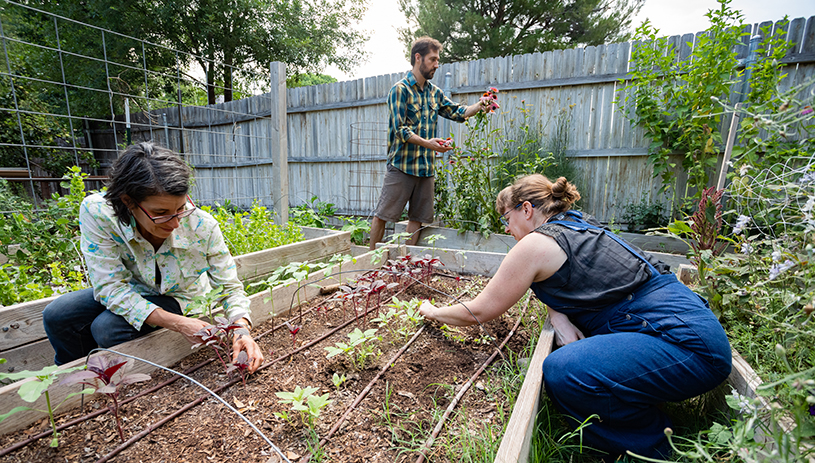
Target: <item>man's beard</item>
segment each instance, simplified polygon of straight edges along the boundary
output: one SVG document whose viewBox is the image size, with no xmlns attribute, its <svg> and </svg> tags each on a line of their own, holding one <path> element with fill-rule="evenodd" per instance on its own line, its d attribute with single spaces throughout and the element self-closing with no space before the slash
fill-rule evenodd
<svg viewBox="0 0 815 463">
<path fill-rule="evenodd" d="M 425 69 L 424 64 L 424 60 L 423 58 L 422 65 L 420 68 L 420 72 L 424 78 L 424 79 L 428 80 L 432 79 L 436 70 L 437 69 L 435 69 L 431 67 L 427 69 Z"/>
</svg>

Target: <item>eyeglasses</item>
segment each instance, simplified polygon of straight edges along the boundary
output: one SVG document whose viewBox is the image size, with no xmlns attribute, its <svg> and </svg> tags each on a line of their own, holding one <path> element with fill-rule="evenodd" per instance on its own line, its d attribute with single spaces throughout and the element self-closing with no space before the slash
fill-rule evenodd
<svg viewBox="0 0 815 463">
<path fill-rule="evenodd" d="M 141 205 L 137 203 L 137 205 L 147 216 L 153 223 L 157 224 L 161 224 L 166 223 L 170 221 L 175 218 L 181 219 L 188 216 L 192 214 L 197 207 L 195 205 L 189 196 L 187 194 L 186 198 L 189 203 L 192 207 L 176 214 L 160 216 L 156 217 L 151 216 Z"/>
<path fill-rule="evenodd" d="M 518 208 L 523 204 L 523 200 L 511 209 L 507 211 L 499 217 L 500 222 L 506 227 L 510 226 L 509 225 L 507 214 L 513 210 Z M 536 207 L 534 206 L 536 205 L 530 203 L 532 208 Z"/>
</svg>

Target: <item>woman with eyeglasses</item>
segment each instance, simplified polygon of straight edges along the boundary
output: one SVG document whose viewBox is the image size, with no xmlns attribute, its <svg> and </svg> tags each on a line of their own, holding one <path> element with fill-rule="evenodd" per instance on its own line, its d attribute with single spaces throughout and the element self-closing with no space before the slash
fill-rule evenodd
<svg viewBox="0 0 815 463">
<path fill-rule="evenodd" d="M 147 143 L 139 143 L 128 147 L 113 164 L 106 192 L 87 196 L 80 207 L 81 250 L 84 256 L 91 288 L 62 295 L 43 310 L 43 320 L 46 333 L 55 351 L 55 364 L 60 365 L 85 356 L 96 347 L 108 348 L 144 335 L 162 327 L 180 333 L 192 344 L 202 341 L 195 333 L 208 324 L 197 318 L 202 313 L 185 313 L 193 297 L 204 295 L 214 287 L 222 286 L 225 296 L 223 303 L 227 318 L 245 326 L 234 331 L 233 362 L 241 351 L 246 351 L 251 361 L 249 371 L 254 372 L 263 362 L 263 354 L 250 335 L 249 302 L 217 222 L 211 215 L 197 208 L 189 197 L 191 171 L 185 162 L 170 150 Z"/>
<path fill-rule="evenodd" d="M 439 308 L 425 301 L 419 310 L 425 317 L 448 325 L 470 325 L 495 319 L 516 304 L 529 288 L 547 305 L 559 347 L 542 363 L 547 394 L 573 427 L 596 415 L 582 431 L 582 444 L 601 453 L 610 462 L 629 451 L 652 458 L 670 457 L 670 447 L 664 432 L 672 423 L 659 404 L 685 400 L 713 389 L 727 378 L 731 369 L 731 350 L 724 330 L 703 299 L 679 282 L 666 264 L 615 236 L 591 217 L 570 209 L 580 196 L 575 186 L 562 177 L 553 183 L 540 174 L 523 177 L 499 193 L 495 204 L 508 233 L 518 240 L 484 290 L 471 302 Z"/>
</svg>

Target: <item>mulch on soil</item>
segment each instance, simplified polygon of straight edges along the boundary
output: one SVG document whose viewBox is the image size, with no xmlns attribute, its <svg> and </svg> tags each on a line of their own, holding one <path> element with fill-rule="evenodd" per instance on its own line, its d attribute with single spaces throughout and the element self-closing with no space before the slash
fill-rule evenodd
<svg viewBox="0 0 815 463">
<path fill-rule="evenodd" d="M 460 387 L 494 351 L 494 345 L 483 342 L 484 336 L 479 326 L 457 329 L 454 338 L 431 323 L 409 349 L 395 362 L 337 432 L 323 447 L 324 461 L 339 463 L 416 461 L 416 445 L 420 445 Z M 386 329 L 379 329 L 381 354 L 362 371 L 355 371 L 342 355 L 328 359 L 324 347 L 348 341 L 347 335 L 357 325 L 353 323 L 331 337 L 310 348 L 249 377 L 245 387 L 240 382 L 220 394 L 252 422 L 294 462 L 307 453 L 307 429 L 296 419 L 291 423 L 274 416 L 273 412 L 291 412 L 288 405 L 280 404 L 274 393 L 308 386 L 319 387 L 318 395 L 328 393 L 333 403 L 323 409 L 315 427 L 318 435 L 323 437 L 365 386 L 406 340 L 391 341 Z M 234 461 L 267 463 L 280 460 L 260 436 L 218 401 L 211 398 L 143 438 L 111 460 L 115 462 L 211 462 Z M 121 444 L 111 414 L 105 414 L 62 431 L 59 449 L 48 448 L 48 439 L 42 439 L 4 457 L 2 461 L 27 462 L 93 462 Z M 200 388 L 182 379 L 122 407 L 120 411 L 126 440 L 204 393 Z M 498 387 L 492 387 L 488 369 L 458 407 L 467 412 L 467 420 L 472 426 L 494 424 L 511 413 Z M 338 302 L 329 302 L 330 296 L 322 296 L 303 303 L 303 313 L 316 306 L 330 309 L 304 313 L 297 339 L 298 347 L 346 321 Z M 450 300 L 436 290 L 458 295 L 468 287 L 470 300 L 488 280 L 478 277 L 457 279 L 435 276 L 428 287 L 413 284 L 399 299 L 434 299 L 440 304 Z M 292 350 L 292 338 L 285 327 L 258 340 L 268 361 Z M 190 375 L 212 389 L 230 380 L 217 360 Z M 50 428 L 46 417 L 27 430 L 0 437 L 0 446 L 5 447 Z M 515 323 L 514 315 L 504 315 L 484 326 L 500 343 Z M 95 395 L 85 403 L 84 414 L 78 408 L 59 418 L 58 424 L 107 406 L 107 401 Z M 126 387 L 122 400 L 171 377 L 171 372 L 155 371 L 150 381 Z M 200 348 L 172 368 L 180 372 L 212 356 L 211 349 Z M 521 329 L 503 350 L 521 354 L 533 334 Z M 435 448 L 428 457 L 432 462 L 451 462 L 441 449 Z M 260 334 L 283 321 L 279 319 L 256 326 L 252 334 Z M 337 389 L 332 382 L 333 373 L 345 374 L 348 380 Z M 410 432 L 422 428 L 423 438 L 413 438 L 413 448 L 403 442 L 411 440 Z M 401 430 L 387 426 L 388 420 L 402 422 Z M 390 302 L 390 294 L 381 299 Z"/>
</svg>

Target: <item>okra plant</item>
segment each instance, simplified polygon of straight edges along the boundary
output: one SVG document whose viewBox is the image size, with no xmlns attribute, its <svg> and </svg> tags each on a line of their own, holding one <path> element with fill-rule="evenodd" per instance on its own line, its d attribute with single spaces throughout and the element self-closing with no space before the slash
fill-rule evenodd
<svg viewBox="0 0 815 463">
<path fill-rule="evenodd" d="M 36 371 L 23 371 L 15 373 L 0 374 L 0 380 L 17 380 L 34 378 L 34 380 L 23 383 L 18 389 L 19 396 L 26 402 L 31 403 L 35 402 L 43 395 L 45 396 L 47 409 L 43 410 L 25 406 L 18 406 L 0 416 L 0 422 L 19 411 L 30 410 L 39 411 L 48 415 L 52 430 L 52 439 L 49 443 L 50 447 L 58 447 L 59 443 L 58 439 L 59 435 L 57 431 L 54 416 L 55 412 L 67 399 L 80 394 L 92 394 L 95 389 L 87 388 L 81 391 L 69 394 L 57 406 L 52 406 L 49 389 L 55 380 L 57 375 L 68 373 L 84 368 L 84 365 L 60 370 L 56 364 Z"/>
<path fill-rule="evenodd" d="M 377 329 L 373 328 L 363 332 L 359 328 L 355 328 L 352 332 L 348 334 L 349 339 L 349 343 L 338 342 L 334 346 L 324 347 L 328 352 L 327 359 L 343 353 L 350 361 L 353 367 L 358 370 L 364 370 L 368 359 L 377 355 L 377 349 L 374 342 L 382 339 L 376 335 Z"/>
<path fill-rule="evenodd" d="M 308 386 L 304 388 L 296 386 L 294 392 L 287 392 L 283 391 L 274 393 L 278 397 L 281 404 L 291 404 L 291 409 L 299 413 L 302 423 L 310 428 L 313 428 L 315 420 L 319 418 L 321 410 L 334 401 L 329 400 L 329 394 L 325 394 L 321 396 L 315 394 L 319 388 Z M 281 418 L 291 423 L 291 418 L 287 412 L 275 412 L 274 416 Z"/>
</svg>

